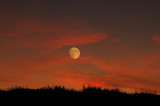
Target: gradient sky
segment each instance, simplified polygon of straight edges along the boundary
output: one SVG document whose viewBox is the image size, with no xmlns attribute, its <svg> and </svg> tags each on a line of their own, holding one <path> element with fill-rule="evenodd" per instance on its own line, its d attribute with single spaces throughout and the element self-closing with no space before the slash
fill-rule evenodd
<svg viewBox="0 0 160 106">
<path fill-rule="evenodd" d="M 37 88 L 48 85 L 63 85 L 69 88 L 81 89 L 83 85 L 100 86 L 103 88 L 114 88 L 116 87 L 127 90 L 134 90 L 142 88 L 160 91 L 160 0 L 0 0 L 0 80 L 0 88 L 2 89 L 16 85 L 27 86 L 30 88 Z M 79 48 L 81 52 L 80 58 L 76 60 L 71 59 L 69 56 L 69 49 L 74 46 Z"/>
</svg>

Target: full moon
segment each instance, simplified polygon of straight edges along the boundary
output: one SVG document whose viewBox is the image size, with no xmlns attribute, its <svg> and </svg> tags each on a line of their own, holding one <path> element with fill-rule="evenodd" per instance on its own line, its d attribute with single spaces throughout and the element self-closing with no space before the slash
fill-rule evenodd
<svg viewBox="0 0 160 106">
<path fill-rule="evenodd" d="M 80 50 L 78 48 L 74 47 L 72 47 L 71 49 L 70 47 L 69 54 L 72 59 L 78 59 L 80 55 Z"/>
</svg>

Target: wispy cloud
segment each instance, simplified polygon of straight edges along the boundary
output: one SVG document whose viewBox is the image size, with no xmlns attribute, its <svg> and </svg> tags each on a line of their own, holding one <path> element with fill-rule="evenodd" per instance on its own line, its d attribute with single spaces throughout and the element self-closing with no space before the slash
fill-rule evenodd
<svg viewBox="0 0 160 106">
<path fill-rule="evenodd" d="M 73 85 L 79 85 L 79 86 L 84 84 L 85 85 L 93 85 L 105 87 L 115 87 L 117 84 L 117 87 L 126 88 L 143 88 L 141 87 L 147 88 L 151 86 L 156 89 L 157 84 L 159 84 L 160 82 L 159 82 L 152 78 L 152 80 L 149 78 L 152 76 L 148 76 L 149 72 L 150 74 L 154 74 L 146 68 L 144 68 L 144 63 L 139 63 L 140 67 L 139 69 L 135 68 L 129 64 L 126 63 L 122 60 L 117 61 L 115 60 L 111 62 L 115 62 L 111 64 L 110 61 L 111 59 L 98 58 L 90 56 L 81 56 L 78 61 L 76 59 L 73 63 L 74 60 L 70 59 L 69 57 L 59 58 L 52 60 L 34 61 L 36 62 L 31 61 L 21 66 L 30 66 L 35 67 L 39 69 L 49 69 L 46 67 L 60 67 L 58 68 L 52 68 L 55 70 L 54 72 L 45 70 L 45 73 L 51 74 L 51 73 L 55 76 L 50 78 L 53 79 L 51 80 L 58 81 L 67 82 L 72 84 Z M 85 64 L 90 64 L 95 69 L 96 67 L 96 70 L 91 70 L 94 71 L 99 71 L 99 74 L 91 74 L 92 72 L 89 74 L 85 72 L 84 72 L 87 67 L 86 68 Z M 71 65 L 73 65 L 73 67 L 75 67 L 81 65 L 85 67 L 83 70 L 83 68 L 77 69 L 81 71 L 76 71 L 76 69 L 68 68 L 67 67 Z M 114 82 L 113 84 L 109 82 Z M 101 72 L 104 74 L 100 74 Z M 134 62 L 138 61 L 136 60 L 137 61 L 132 61 Z M 118 62 L 121 61 L 121 63 Z M 144 60 L 143 58 L 142 61 Z"/>
<path fill-rule="evenodd" d="M 0 34 L 1 40 L 5 47 L 12 48 L 20 48 L 24 47 L 33 48 L 39 47 L 44 48 L 60 48 L 65 46 L 74 45 L 81 45 L 99 42 L 102 40 L 107 39 L 108 37 L 107 33 L 103 32 L 96 32 L 96 29 L 89 27 L 85 22 L 77 20 L 72 20 L 70 19 L 63 23 L 59 22 L 55 22 L 47 23 L 38 21 L 33 19 L 28 19 L 30 20 L 12 22 L 8 24 L 9 29 L 5 30 L 2 30 Z"/>
<path fill-rule="evenodd" d="M 159 43 L 160 43 L 160 34 L 156 34 L 158 35 L 153 35 L 152 38 L 154 40 Z"/>
</svg>

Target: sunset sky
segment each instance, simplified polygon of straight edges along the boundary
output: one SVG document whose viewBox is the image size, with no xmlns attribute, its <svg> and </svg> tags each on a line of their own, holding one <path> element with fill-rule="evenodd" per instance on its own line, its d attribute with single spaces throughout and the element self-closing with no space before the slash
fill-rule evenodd
<svg viewBox="0 0 160 106">
<path fill-rule="evenodd" d="M 49 85 L 63 85 L 68 88 L 81 89 L 83 85 L 99 86 L 103 88 L 120 88 L 126 90 L 136 90 L 142 88 L 160 91 L 160 0 L 0 0 L 0 89 L 4 89 L 15 85 L 26 86 L 30 88 L 38 88 Z M 79 58 L 74 60 L 69 55 L 69 49 L 72 47 L 78 47 L 81 53 Z"/>
</svg>

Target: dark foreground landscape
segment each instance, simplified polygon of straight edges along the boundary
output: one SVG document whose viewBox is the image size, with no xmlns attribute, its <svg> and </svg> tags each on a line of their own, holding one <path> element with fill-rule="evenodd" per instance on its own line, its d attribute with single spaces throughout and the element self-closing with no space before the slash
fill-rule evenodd
<svg viewBox="0 0 160 106">
<path fill-rule="evenodd" d="M 84 88 L 80 91 L 78 91 L 71 89 L 67 89 L 63 87 L 59 86 L 54 86 L 56 87 L 45 87 L 38 89 L 31 89 L 19 87 L 11 88 L 7 90 L 0 90 L 1 104 L 4 104 L 1 106 L 47 106 L 56 105 L 58 102 L 59 106 L 61 104 L 67 105 L 70 104 L 70 105 L 75 103 L 75 105 L 86 103 L 92 104 L 96 103 L 101 104 L 103 103 L 108 104 L 129 104 L 127 105 L 132 104 L 137 105 L 140 103 L 145 104 L 150 103 L 155 104 L 153 103 L 158 103 L 160 99 L 160 96 L 155 93 L 157 92 L 151 91 L 143 90 L 139 92 L 131 93 L 122 92 L 118 89 L 114 89 L 108 90 L 110 89 L 104 89 L 93 87 L 82 87 Z"/>
</svg>

